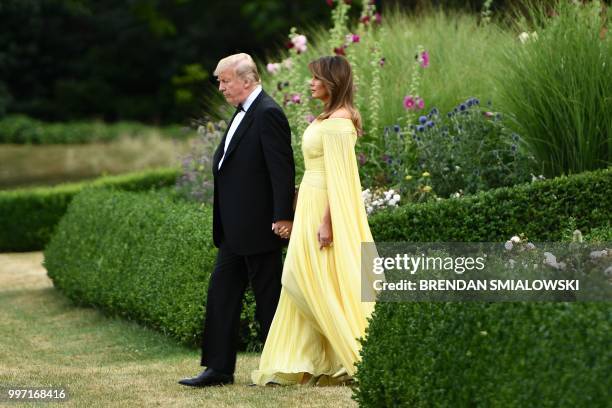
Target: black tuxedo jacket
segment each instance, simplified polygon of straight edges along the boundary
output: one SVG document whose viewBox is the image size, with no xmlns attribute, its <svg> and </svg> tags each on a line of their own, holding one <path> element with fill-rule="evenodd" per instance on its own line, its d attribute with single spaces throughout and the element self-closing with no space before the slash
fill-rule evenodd
<svg viewBox="0 0 612 408">
<path fill-rule="evenodd" d="M 293 204 L 295 172 L 290 129 L 287 119 L 282 110 L 271 97 L 262 91 L 250 106 L 233 136 L 220 169 L 217 169 L 223 154 L 227 130 L 216 151 L 213 160 L 214 192 L 213 235 L 214 243 L 218 248 L 223 238 L 235 254 L 246 255 L 268 252 L 282 247 L 286 242 L 273 233 L 271 226 L 273 222 L 293 219 Z"/>
</svg>

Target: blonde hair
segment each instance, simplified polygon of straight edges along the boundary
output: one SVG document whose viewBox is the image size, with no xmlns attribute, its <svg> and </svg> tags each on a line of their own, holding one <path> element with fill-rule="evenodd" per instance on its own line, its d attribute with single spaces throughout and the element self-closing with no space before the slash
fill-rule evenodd
<svg viewBox="0 0 612 408">
<path fill-rule="evenodd" d="M 314 77 L 322 81 L 329 92 L 329 99 L 324 107 L 324 111 L 318 116 L 322 120 L 329 118 L 333 112 L 341 108 L 345 108 L 350 113 L 351 119 L 357 131 L 358 135 L 362 135 L 362 121 L 360 113 L 354 106 L 354 89 L 352 72 L 351 67 L 347 59 L 341 56 L 325 56 L 313 61 L 309 63 L 308 67 Z"/>
<path fill-rule="evenodd" d="M 252 82 L 258 84 L 260 83 L 260 77 L 256 65 L 251 56 L 245 53 L 239 53 L 224 58 L 219 61 L 213 74 L 216 78 L 221 72 L 231 68 L 235 71 L 236 75 L 241 78 Z"/>
</svg>

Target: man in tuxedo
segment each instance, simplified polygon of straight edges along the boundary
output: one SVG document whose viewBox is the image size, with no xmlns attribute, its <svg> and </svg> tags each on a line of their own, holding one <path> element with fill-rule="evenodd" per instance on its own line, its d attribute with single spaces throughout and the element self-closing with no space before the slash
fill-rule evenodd
<svg viewBox="0 0 612 408">
<path fill-rule="evenodd" d="M 295 172 L 289 124 L 281 108 L 262 90 L 256 65 L 248 54 L 237 54 L 221 59 L 214 73 L 219 81 L 219 88 L 228 102 L 237 108 L 225 134 L 214 155 L 213 162 L 214 189 L 213 236 L 215 246 L 219 248 L 215 266 L 209 284 L 202 342 L 201 366 L 208 367 L 197 376 L 178 381 L 183 385 L 200 387 L 233 383 L 242 299 L 248 283 L 252 286 L 256 302 L 256 314 L 264 342 L 271 325 L 280 295 L 282 266 L 281 252 L 291 231 L 293 215 L 293 204 Z"/>
</svg>

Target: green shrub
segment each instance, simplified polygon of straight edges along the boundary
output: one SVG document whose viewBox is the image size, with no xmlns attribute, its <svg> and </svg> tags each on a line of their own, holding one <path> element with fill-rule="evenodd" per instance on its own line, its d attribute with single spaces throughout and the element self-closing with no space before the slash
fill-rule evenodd
<svg viewBox="0 0 612 408">
<path fill-rule="evenodd" d="M 65 212 L 72 198 L 86 186 L 97 187 L 111 187 L 124 190 L 137 191 L 173 185 L 179 173 L 177 169 L 162 169 L 132 173 L 124 175 L 103 177 L 91 182 L 85 182 L 66 184 L 55 187 L 21 189 L 6 191 L 0 191 L 0 251 L 26 251 L 42 249 L 49 239 L 55 227 Z"/>
<path fill-rule="evenodd" d="M 357 378 L 360 384 L 354 395 L 361 407 L 437 406 L 445 407 L 609 407 L 609 391 L 612 387 L 610 372 L 612 352 L 609 346 L 609 334 L 612 328 L 612 310 L 608 303 L 443 303 L 409 302 L 407 303 L 378 303 L 362 351 L 362 360 L 358 367 Z"/>
<path fill-rule="evenodd" d="M 55 286 L 78 304 L 97 307 L 108 313 L 134 319 L 174 337 L 182 342 L 192 345 L 199 344 L 209 277 L 214 265 L 216 253 L 212 240 L 212 210 L 209 206 L 186 202 L 173 192 L 162 194 L 158 192 L 138 193 L 111 191 L 104 189 L 88 189 L 75 197 L 45 251 L 45 266 Z M 252 295 L 247 294 L 241 320 L 242 348 L 253 351 L 261 347 L 254 321 L 254 301 Z"/>
<path fill-rule="evenodd" d="M 395 209 L 384 210 L 370 216 L 370 224 L 375 240 L 380 241 L 439 242 L 443 241 L 476 242 L 488 242 L 505 241 L 511 236 L 523 233 L 532 241 L 553 241 L 561 239 L 567 218 L 572 217 L 576 218 L 576 227 L 586 234 L 591 228 L 603 225 L 609 222 L 612 209 L 612 168 L 567 177 L 563 177 L 492 190 L 458 199 L 452 199 L 420 204 L 408 204 Z"/>
<path fill-rule="evenodd" d="M 206 293 L 208 278 L 216 253 L 211 240 L 211 208 L 170 199 L 157 193 L 133 193 L 87 189 L 75 198 L 45 251 L 45 266 L 54 285 L 79 304 L 101 307 L 106 311 L 140 321 L 187 342 L 193 342 L 201 327 L 202 308 Z"/>
<path fill-rule="evenodd" d="M 143 137 L 157 134 L 166 137 L 182 139 L 195 136 L 195 132 L 176 125 L 157 128 L 134 122 L 107 123 L 96 121 L 56 123 L 47 123 L 22 115 L 9 115 L 0 119 L 0 143 L 27 144 L 69 144 L 113 141 L 121 137 Z"/>
</svg>

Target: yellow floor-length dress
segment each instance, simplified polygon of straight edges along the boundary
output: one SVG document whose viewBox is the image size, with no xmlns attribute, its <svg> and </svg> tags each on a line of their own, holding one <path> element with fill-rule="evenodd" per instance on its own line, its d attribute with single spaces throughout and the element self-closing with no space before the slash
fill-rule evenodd
<svg viewBox="0 0 612 408">
<path fill-rule="evenodd" d="M 368 319 L 375 303 L 361 301 L 361 242 L 373 242 L 363 202 L 355 152 L 356 131 L 351 120 L 342 117 L 313 121 L 304 133 L 302 144 L 305 166 L 305 172 L 300 186 L 293 227 L 283 270 L 280 300 L 261 357 L 259 368 L 251 374 L 254 384 L 264 385 L 270 382 L 286 385 L 299 383 L 305 373 L 328 378 L 345 369 L 348 375 L 353 376 L 359 356 L 360 344 L 357 339 L 365 334 Z M 317 233 L 328 203 L 330 207 L 333 233 L 333 246 L 320 250 Z"/>
</svg>

